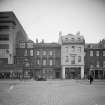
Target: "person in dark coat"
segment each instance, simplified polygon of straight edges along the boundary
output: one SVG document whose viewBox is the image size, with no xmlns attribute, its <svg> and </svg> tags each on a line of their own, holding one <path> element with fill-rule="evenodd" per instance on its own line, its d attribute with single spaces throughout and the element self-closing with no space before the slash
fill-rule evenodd
<svg viewBox="0 0 105 105">
<path fill-rule="evenodd" d="M 90 86 L 93 82 L 93 76 L 91 74 L 89 80 L 90 78 Z"/>
</svg>

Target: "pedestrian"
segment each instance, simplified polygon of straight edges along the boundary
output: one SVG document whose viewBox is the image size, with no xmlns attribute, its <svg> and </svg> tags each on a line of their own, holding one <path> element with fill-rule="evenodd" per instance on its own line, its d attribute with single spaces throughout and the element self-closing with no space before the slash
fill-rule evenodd
<svg viewBox="0 0 105 105">
<path fill-rule="evenodd" d="M 93 76 L 91 74 L 89 78 L 90 80 L 90 86 L 93 82 Z"/>
</svg>

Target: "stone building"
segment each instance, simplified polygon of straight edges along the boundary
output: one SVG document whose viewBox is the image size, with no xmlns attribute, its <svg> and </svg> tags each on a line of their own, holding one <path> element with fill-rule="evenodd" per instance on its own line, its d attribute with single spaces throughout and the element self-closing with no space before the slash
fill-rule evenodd
<svg viewBox="0 0 105 105">
<path fill-rule="evenodd" d="M 59 41 L 59 42 L 61 46 L 61 59 L 62 73 L 62 77 L 63 79 L 78 78 L 84 78 L 84 48 L 85 44 L 84 37 L 79 34 L 76 35 L 70 34 L 63 36 L 62 36 L 60 32 Z"/>
<path fill-rule="evenodd" d="M 46 43 L 42 42 L 38 43 L 39 42 L 35 43 L 31 41 L 19 41 L 21 42 L 17 43 L 16 53 L 15 62 L 16 65 L 20 65 L 22 68 L 21 67 L 22 71 L 23 69 L 24 79 L 26 75 L 24 74 L 28 74 L 27 76 L 34 78 L 44 77 L 48 79 L 53 79 L 62 77 L 61 76 L 61 70 L 60 72 L 61 68 L 60 69 L 61 65 L 61 48 L 59 44 L 55 43 Z"/>
<path fill-rule="evenodd" d="M 38 76 L 42 76 L 43 78 L 43 76 L 47 78 L 48 79 L 62 78 L 61 77 L 61 48 L 59 44 L 57 43 L 35 43 L 34 52 L 35 50 L 34 54 L 35 60 L 35 64 L 34 64 L 35 66 L 34 71 L 37 77 Z"/>
</svg>

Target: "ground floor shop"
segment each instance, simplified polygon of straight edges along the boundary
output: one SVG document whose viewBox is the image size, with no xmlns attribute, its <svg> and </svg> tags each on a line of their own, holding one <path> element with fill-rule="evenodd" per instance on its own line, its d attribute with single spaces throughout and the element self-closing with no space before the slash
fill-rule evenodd
<svg viewBox="0 0 105 105">
<path fill-rule="evenodd" d="M 35 68 L 33 71 L 33 78 L 42 78 L 40 77 L 44 78 L 49 79 L 54 79 L 61 78 L 61 69 L 59 68 Z"/>
<path fill-rule="evenodd" d="M 62 78 L 65 79 L 77 79 L 84 78 L 84 66 L 62 66 Z"/>
<path fill-rule="evenodd" d="M 92 70 L 91 68 L 89 72 L 93 75 L 94 79 L 105 79 L 105 69 L 104 68 L 100 68 L 96 69 L 98 68 L 93 68 Z"/>
</svg>

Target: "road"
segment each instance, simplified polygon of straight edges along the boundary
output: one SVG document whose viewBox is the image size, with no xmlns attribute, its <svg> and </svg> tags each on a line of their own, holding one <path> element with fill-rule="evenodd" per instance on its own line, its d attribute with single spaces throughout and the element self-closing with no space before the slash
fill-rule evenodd
<svg viewBox="0 0 105 105">
<path fill-rule="evenodd" d="M 93 81 L 95 82 L 91 85 L 90 85 L 88 80 L 59 80 L 41 81 L 36 81 L 30 80 L 32 81 L 0 81 L 0 105 L 105 105 L 105 81 Z"/>
</svg>

